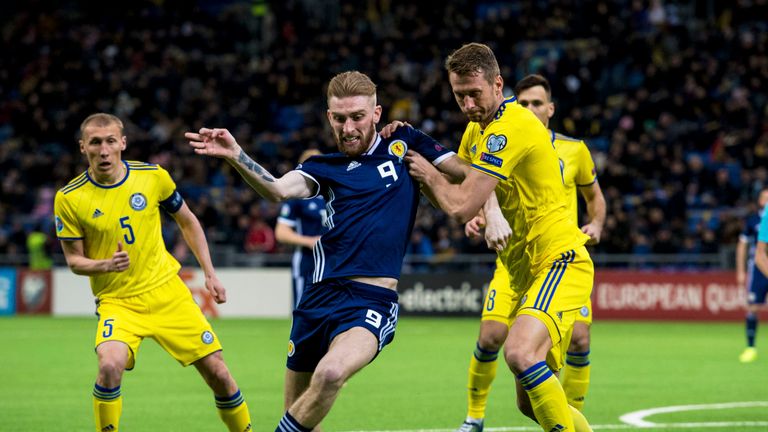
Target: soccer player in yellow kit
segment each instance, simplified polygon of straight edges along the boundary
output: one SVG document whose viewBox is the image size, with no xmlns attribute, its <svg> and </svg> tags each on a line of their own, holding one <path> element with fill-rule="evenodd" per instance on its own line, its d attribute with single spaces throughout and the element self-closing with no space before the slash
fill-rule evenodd
<svg viewBox="0 0 768 432">
<path fill-rule="evenodd" d="M 462 147 L 469 149 L 472 169 L 460 184 L 451 184 L 425 160 L 412 152 L 407 153 L 411 174 L 425 185 L 425 191 L 449 215 L 464 222 L 474 217 L 492 193 L 496 192 L 501 210 L 512 228 L 513 234 L 499 257 L 508 271 L 513 294 L 511 315 L 514 319 L 505 344 L 504 356 L 517 381 L 518 405 L 523 413 L 535 419 L 545 431 L 586 431 L 591 429 L 583 415 L 569 406 L 563 389 L 555 373 L 562 367 L 576 314 L 588 300 L 592 287 L 594 271 L 592 262 L 584 246 L 590 236 L 581 232 L 568 213 L 562 165 L 551 141 L 551 134 L 532 113 L 515 102 L 515 97 L 503 98 L 503 82 L 495 56 L 489 47 L 475 42 L 461 47 L 447 58 L 446 67 L 455 99 L 470 121 L 462 138 Z"/>
<path fill-rule="evenodd" d="M 178 274 L 180 265 L 165 248 L 161 234 L 160 208 L 172 215 L 205 273 L 206 288 L 218 303 L 226 302 L 226 291 L 215 273 L 202 227 L 181 197 L 167 171 L 155 164 L 122 160 L 121 155 L 126 146 L 122 120 L 112 115 L 99 112 L 86 118 L 81 125 L 80 152 L 87 157 L 89 168 L 56 193 L 55 201 L 55 226 L 69 267 L 76 274 L 89 276 L 92 291 L 97 300 L 98 323 L 95 342 L 99 370 L 93 392 L 94 413 L 97 432 L 117 432 L 122 408 L 121 383 L 124 369 L 133 369 L 140 344 L 145 337 L 153 338 L 183 366 L 193 364 L 213 391 L 219 416 L 230 431 L 244 432 L 252 429 L 247 405 L 221 354 L 221 344 Z"/>
<path fill-rule="evenodd" d="M 468 385 L 468 416 L 457 432 L 482 432 L 486 406 L 491 384 L 496 375 L 498 351 L 506 338 L 510 326 L 514 318 L 510 314 L 513 309 L 512 301 L 514 293 L 510 286 L 509 276 L 500 259 L 497 259 L 495 272 L 487 293 L 483 311 L 480 334 L 470 363 Z M 594 163 L 585 142 L 550 131 L 551 139 L 558 155 L 563 162 L 563 175 L 568 203 L 568 211 L 575 223 L 578 219 L 577 189 L 585 200 L 589 222 L 581 227 L 582 232 L 590 236 L 589 244 L 599 243 L 606 214 L 605 199 L 596 178 Z M 570 405 L 581 411 L 589 382 L 590 365 L 589 361 L 590 327 L 592 321 L 591 300 L 578 311 L 561 378 L 561 382 Z M 518 103 L 532 111 L 547 128 L 550 120 L 556 108 L 551 99 L 551 88 L 546 78 L 540 75 L 528 75 L 517 83 L 514 90 Z M 467 228 L 468 233 L 478 234 L 477 228 L 479 221 L 470 221 Z M 468 153 L 461 148 L 458 155 L 468 160 Z"/>
</svg>

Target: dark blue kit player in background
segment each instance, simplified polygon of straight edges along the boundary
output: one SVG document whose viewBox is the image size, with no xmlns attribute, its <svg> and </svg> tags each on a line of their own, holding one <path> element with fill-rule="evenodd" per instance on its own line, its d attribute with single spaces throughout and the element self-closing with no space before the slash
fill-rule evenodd
<svg viewBox="0 0 768 432">
<path fill-rule="evenodd" d="M 197 133 L 185 134 L 197 154 L 223 158 L 237 169 L 246 182 L 263 197 L 277 201 L 321 195 L 325 198 L 328 230 L 314 246 L 314 268 L 312 279 L 294 312 L 288 355 L 285 385 L 286 411 L 275 431 L 309 431 L 316 427 L 328 413 L 345 381 L 375 358 L 380 350 L 393 339 L 398 315 L 398 298 L 396 287 L 419 201 L 419 187 L 409 174 L 403 158 L 408 150 L 415 150 L 452 178 L 461 178 L 467 169 L 454 154 L 423 133 L 410 127 L 400 127 L 386 139 L 375 130 L 383 109 L 376 102 L 376 87 L 366 75 L 358 72 L 343 72 L 329 82 L 327 116 L 340 152 L 312 157 L 280 178 L 276 178 L 245 154 L 230 133 L 224 129 L 202 129 Z"/>
<path fill-rule="evenodd" d="M 323 197 L 318 195 L 312 198 L 289 200 L 282 205 L 275 229 L 275 237 L 278 242 L 295 246 L 295 250 L 292 256 L 292 269 L 293 309 L 297 307 L 306 286 L 311 282 L 314 269 L 313 249 L 321 234 L 326 231 L 325 223 L 327 218 L 327 213 Z M 311 149 L 303 152 L 299 158 L 299 163 L 302 163 L 312 156 L 321 154 L 317 149 Z"/>
</svg>

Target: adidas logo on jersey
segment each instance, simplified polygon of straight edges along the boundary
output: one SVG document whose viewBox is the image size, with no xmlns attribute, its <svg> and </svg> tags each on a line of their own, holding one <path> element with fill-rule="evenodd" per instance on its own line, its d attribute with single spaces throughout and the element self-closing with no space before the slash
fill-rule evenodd
<svg viewBox="0 0 768 432">
<path fill-rule="evenodd" d="M 94 212 L 92 216 L 92 218 L 96 218 L 100 216 L 104 215 L 104 214 L 101 210 L 97 208 Z"/>
<path fill-rule="evenodd" d="M 362 165 L 361 164 L 361 163 L 357 161 L 352 161 L 348 166 L 346 171 L 350 171 Z"/>
</svg>

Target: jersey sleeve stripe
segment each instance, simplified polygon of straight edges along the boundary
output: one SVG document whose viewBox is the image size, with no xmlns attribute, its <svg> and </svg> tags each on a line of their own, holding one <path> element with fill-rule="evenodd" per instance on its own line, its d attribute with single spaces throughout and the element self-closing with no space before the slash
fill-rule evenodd
<svg viewBox="0 0 768 432">
<path fill-rule="evenodd" d="M 277 222 L 291 227 L 295 227 L 296 225 L 296 221 L 294 220 L 289 219 L 281 217 L 277 217 Z"/>
<path fill-rule="evenodd" d="M 507 180 L 507 177 L 501 174 L 495 172 L 483 167 L 477 165 L 472 163 L 471 167 L 476 169 L 485 173 L 489 174 L 502 180 Z"/>
<path fill-rule="evenodd" d="M 435 167 L 447 159 L 453 156 L 457 156 L 455 155 L 457 154 L 452 151 L 440 156 L 431 162 Z"/>
<path fill-rule="evenodd" d="M 83 237 L 56 237 L 60 240 L 82 240 L 85 238 Z"/>
<path fill-rule="evenodd" d="M 590 186 L 596 183 L 597 182 L 597 178 L 595 178 L 592 182 L 583 184 L 576 184 L 577 187 L 583 187 Z"/>
</svg>

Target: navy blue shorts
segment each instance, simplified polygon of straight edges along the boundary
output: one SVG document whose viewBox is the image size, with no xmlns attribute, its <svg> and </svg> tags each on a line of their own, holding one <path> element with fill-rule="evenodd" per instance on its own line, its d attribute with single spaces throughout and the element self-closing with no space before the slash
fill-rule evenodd
<svg viewBox="0 0 768 432">
<path fill-rule="evenodd" d="M 754 263 L 750 263 L 747 284 L 748 289 L 747 296 L 747 300 L 748 304 L 761 304 L 766 303 L 766 299 L 768 292 L 768 279 L 757 267 Z"/>
<path fill-rule="evenodd" d="M 341 333 L 354 327 L 364 327 L 376 336 L 379 342 L 378 351 L 393 340 L 398 317 L 398 295 L 395 291 L 346 279 L 334 279 L 307 286 L 298 306 L 293 313 L 293 322 L 290 336 L 287 368 L 297 372 L 313 372 L 321 358 L 326 354 L 334 337 Z"/>
</svg>

